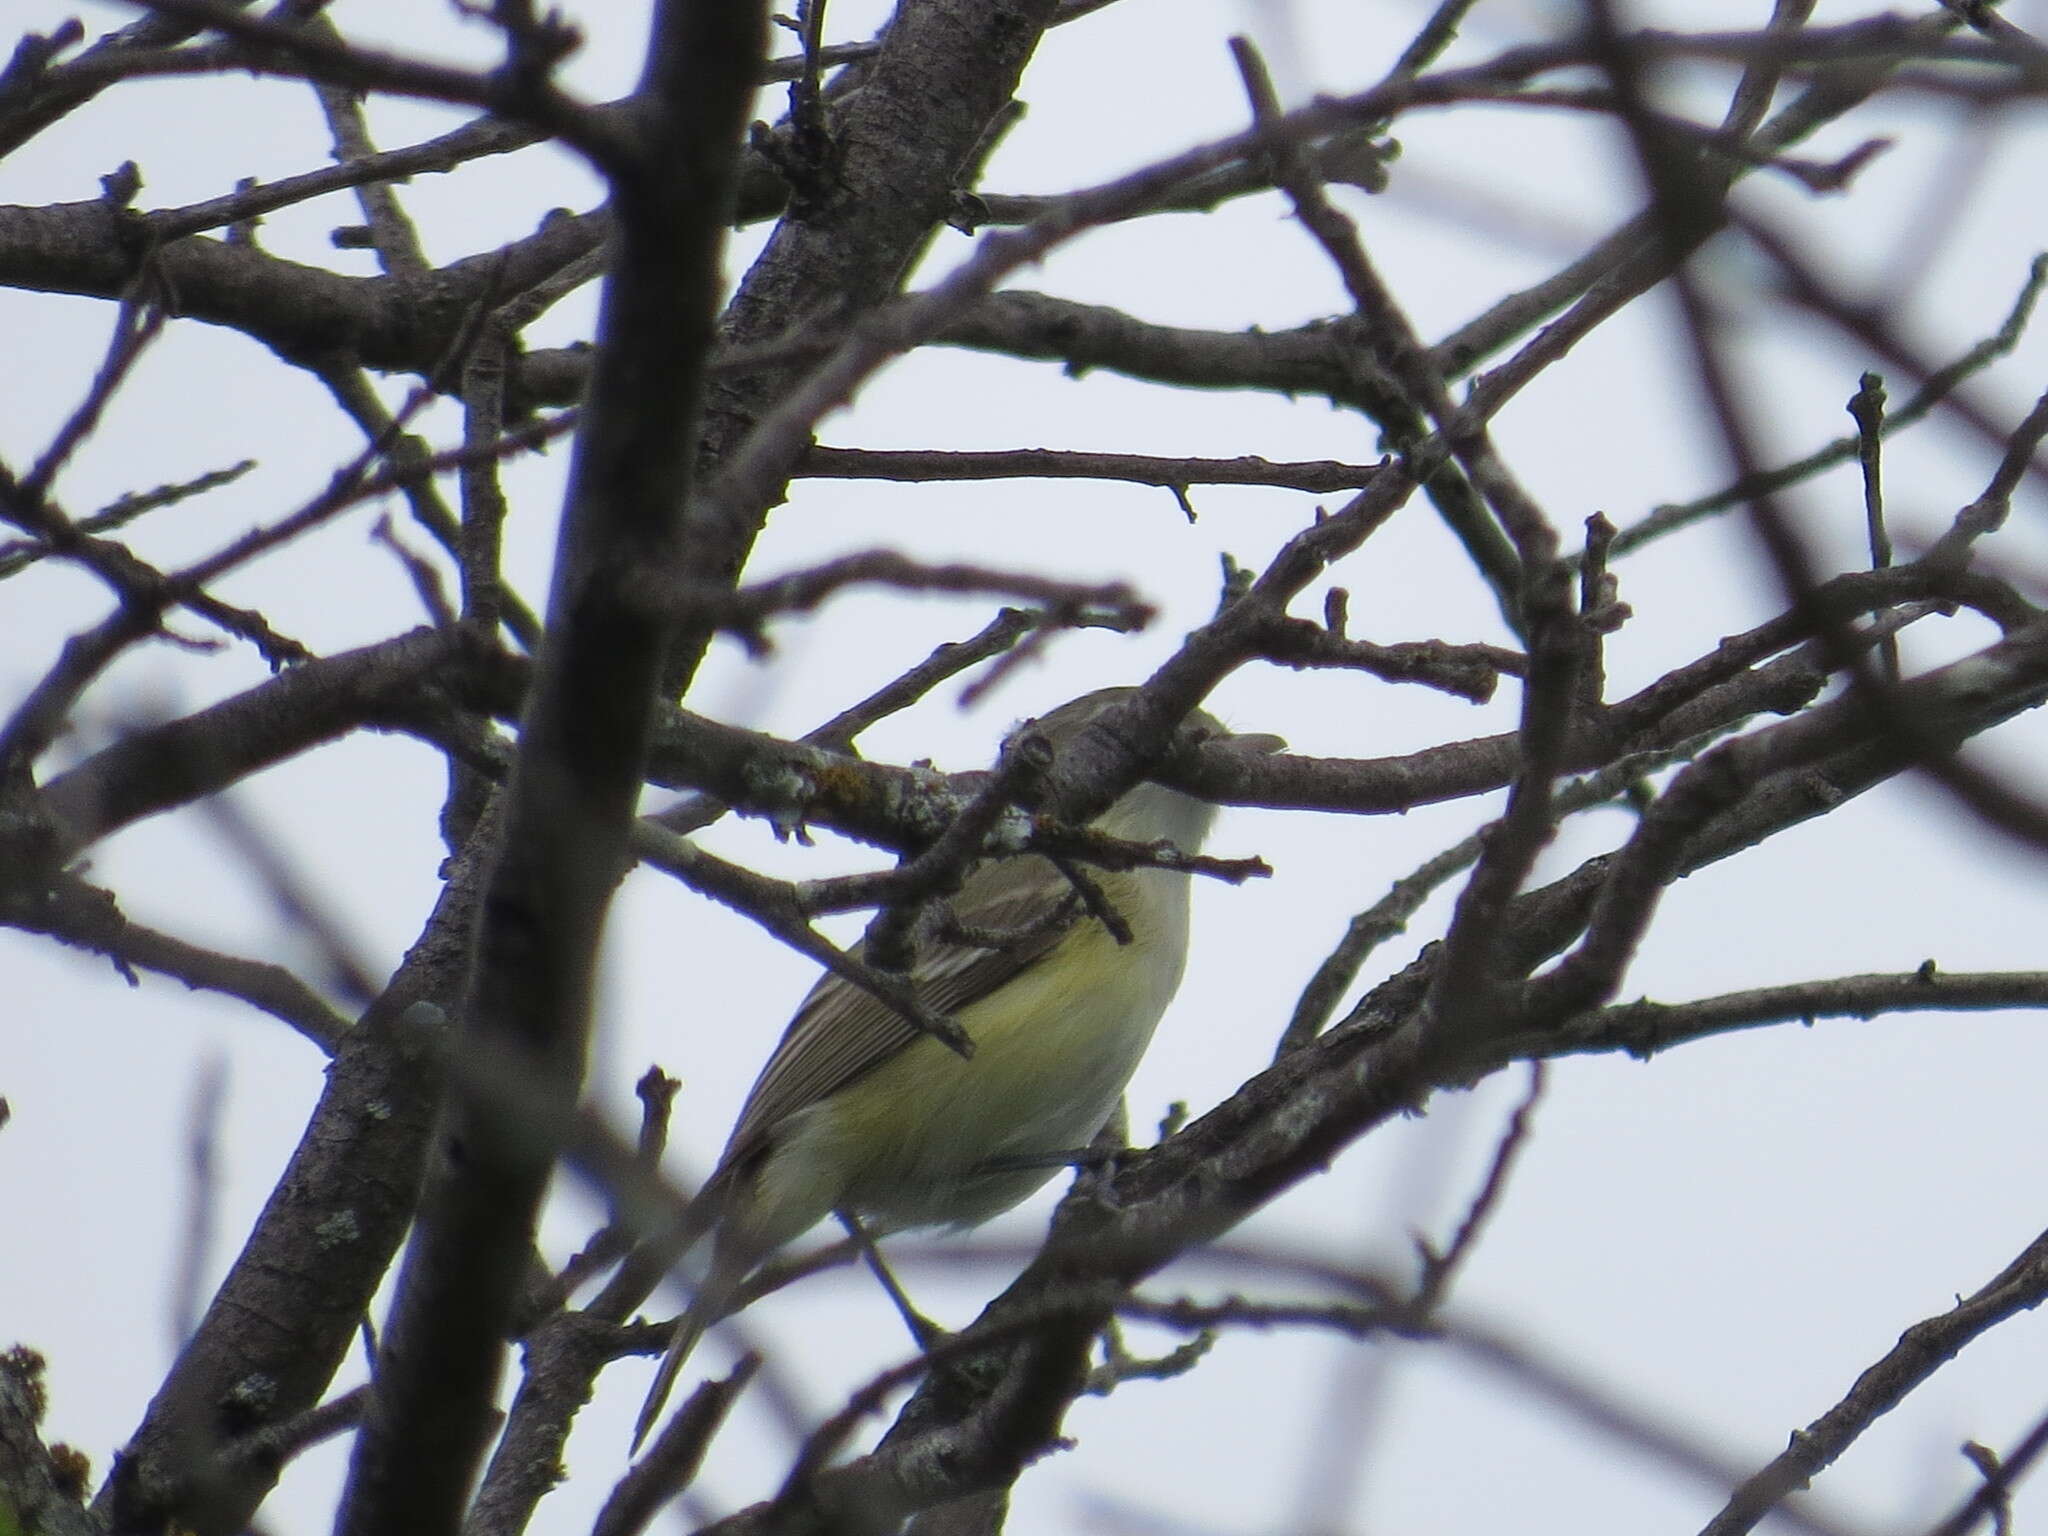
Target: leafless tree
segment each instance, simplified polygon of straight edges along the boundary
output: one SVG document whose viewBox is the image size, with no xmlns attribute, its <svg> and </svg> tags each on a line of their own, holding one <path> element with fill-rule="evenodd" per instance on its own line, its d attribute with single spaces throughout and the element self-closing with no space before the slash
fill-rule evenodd
<svg viewBox="0 0 2048 1536">
<path fill-rule="evenodd" d="M 132 162 L 89 201 L 0 208 L 0 285 L 98 301 L 105 357 L 57 430 L 0 465 L 1 574 L 20 591 L 54 567 L 94 583 L 88 620 L 8 627 L 10 661 L 32 678 L 0 719 L 0 914 L 10 928 L 233 999 L 312 1040 L 332 1061 L 299 1143 L 218 1289 L 135 1268 L 137 1297 L 177 1292 L 183 1347 L 102 1480 L 38 1433 L 43 1367 L 23 1348 L 0 1367 L 0 1530 L 231 1533 L 252 1527 L 289 1459 L 327 1437 L 353 1437 L 335 1524 L 349 1533 L 525 1530 L 560 1477 L 564 1444 L 601 1371 L 663 1347 L 650 1269 L 631 1257 L 681 1195 L 657 1176 L 674 1083 L 651 1073 L 638 1141 L 582 1105 L 587 1077 L 639 1070 L 591 1053 L 592 988 L 606 908 L 636 865 L 737 913 L 936 1032 L 949 1028 L 884 960 L 827 939 L 821 918 L 862 911 L 899 936 L 982 855 L 1010 781 L 863 758 L 859 737 L 960 680 L 987 694 L 1082 629 L 1161 623 L 1144 571 L 1094 581 L 1086 554 L 1049 547 L 1037 563 L 940 559 L 912 538 L 752 574 L 765 523 L 796 481 L 845 482 L 1125 481 L 1172 491 L 1249 486 L 1278 507 L 1274 554 L 1226 571 L 1212 615 L 1184 622 L 1125 707 L 1047 769 L 1028 843 L 1076 867 L 1180 858 L 1089 836 L 1087 819 L 1145 776 L 1224 803 L 1351 819 L 1470 801 L 1474 830 L 1354 915 L 1306 986 L 1290 985 L 1273 1063 L 1212 1109 L 1083 1175 L 1038 1249 L 979 1319 L 807 1427 L 779 1483 L 718 1531 L 990 1530 L 1081 1394 L 1192 1370 L 1215 1332 L 1305 1328 L 1360 1345 L 1427 1339 L 1713 1490 L 1720 1536 L 1772 1519 L 1843 1530 L 1795 1494 L 1972 1338 L 2048 1297 L 2048 1235 L 1905 1336 L 1762 1468 L 1651 1419 L 1457 1307 L 1453 1285 L 1512 1181 L 1546 1060 L 1667 1051 L 1725 1033 L 1838 1015 L 2041 1008 L 2048 972 L 1905 969 L 1664 1002 L 1622 1000 L 1672 885 L 1915 775 L 2033 859 L 2048 847 L 2048 802 L 1962 747 L 2048 698 L 2048 622 L 2038 573 L 1999 537 L 2015 498 L 2039 486 L 2048 399 L 2018 420 L 1975 382 L 2018 344 L 2047 268 L 2010 275 L 2001 328 L 1929 351 L 1743 191 L 1761 180 L 1836 193 L 1886 152 L 1875 136 L 1818 158 L 1806 146 L 1906 100 L 1925 134 L 1961 142 L 2048 92 L 2048 50 L 1977 0 L 1821 25 L 1795 0 L 1745 30 L 1654 31 L 1611 0 L 1586 0 L 1557 36 L 1492 48 L 1460 36 L 1471 0 L 1445 0 L 1378 78 L 1290 107 L 1250 42 L 1236 45 L 1243 128 L 1096 185 L 1026 196 L 983 183 L 1040 43 L 1140 0 L 904 0 L 872 40 L 830 41 L 824 0 L 777 19 L 754 0 L 655 0 L 638 86 L 602 103 L 565 85 L 577 26 L 521 0 L 460 7 L 494 40 L 481 68 L 367 43 L 341 3 L 147 0 L 143 19 L 93 39 L 74 23 L 22 38 L 0 80 L 0 156 L 92 129 L 97 105 L 148 88 L 190 107 L 217 81 L 255 75 L 318 98 L 335 162 L 181 206 L 146 207 Z M 1387 277 L 1359 212 L 1403 172 L 1393 139 L 1415 115 L 1488 111 L 1597 118 L 1632 152 L 1635 211 L 1533 284 L 1471 299 L 1469 321 L 1432 340 Z M 873 449 L 819 445 L 820 421 L 910 357 L 945 346 L 1157 385 L 1323 399 L 1366 424 L 1384 453 L 1305 462 L 1034 447 Z M 66 495 L 67 471 L 110 441 L 148 482 L 147 438 L 118 410 L 169 336 L 220 327 L 267 348 L 271 375 L 317 380 L 360 439 L 316 492 L 162 560 L 143 532 L 205 509 L 246 471 L 237 463 L 87 508 Z M 1724 488 L 1621 526 L 1533 495 L 1495 430 L 1501 412 L 1647 295 L 1669 303 Z M 446 767 L 440 899 L 395 971 L 367 962 L 333 915 L 346 899 L 269 842 L 230 792 L 257 773 L 370 732 L 399 733 Z M 1231 1241 L 1241 1222 L 1437 1095 L 1500 1073 L 1531 1081 L 1464 1220 L 1404 1273 Z M 1288 330 L 1195 330 L 1013 286 L 1043 260 L 1141 222 L 1264 198 L 1342 282 L 1343 311 Z M 716 636 L 750 647 L 856 587 L 981 602 L 985 624 L 793 740 L 713 719 L 700 678 Z M 1229 677 L 1263 668 L 1511 707 L 1509 728 L 1389 755 L 1247 757 L 1177 742 L 1175 726 Z M 116 832 L 162 816 L 205 818 L 305 941 L 298 956 L 234 954 L 135 919 L 86 858 Z M 1608 651 L 1637 619 L 1622 557 L 1740 521 L 1774 582 L 1769 615 L 1610 691 Z M 239 579 L 252 562 L 388 505 L 379 533 L 430 621 L 343 647 L 295 639 L 304 595 Z M 1744 380 L 1730 312 L 1752 301 L 1799 317 L 1865 360 L 1848 435 L 1780 464 Z M 490 158 L 552 143 L 603 184 L 585 211 L 516 210 L 532 231 L 435 265 L 412 216 Z M 1948 422 L 1996 463 L 1936 538 L 1893 552 L 1881 469 L 1887 443 L 1920 421 Z M 701 1388 L 604 1501 L 598 1531 L 638 1531 L 721 1453 L 728 1408 L 761 1380 L 752 1361 Z M 1352 620 L 1343 586 L 1396 518 L 1450 533 L 1416 587 L 1442 595 L 1445 633 L 1405 636 Z M 899 858 L 872 875 L 784 878 L 712 850 L 693 834 L 732 813 L 841 833 Z M 152 718 L 107 703 L 110 670 L 164 646 L 262 659 L 272 676 Z M 503 557 L 517 465 L 552 443 L 570 456 L 549 593 L 521 593 Z M 337 193 L 361 202 L 337 246 L 375 255 L 372 274 L 274 255 L 258 226 Z M 564 1266 L 535 1246 L 548 1181 L 563 1170 L 609 1200 L 615 1219 Z M 1792 497 L 1841 465 L 1859 467 L 1866 549 L 1848 564 L 1794 513 Z M 2002 1522 L 2048 1431 L 1992 1453 L 1946 1531 Z M 394 149 L 373 144 L 364 105 L 395 98 L 459 109 L 460 124 Z M 1626 834 L 1553 873 L 1561 827 L 1619 805 Z M 1399 966 L 1376 959 L 1438 893 L 1454 893 L 1436 940 Z M 534 342 L 557 303 L 602 292 L 588 344 Z M 337 1372 L 375 1315 L 370 1384 L 336 1394 Z M 1194 1341 L 1154 1359 L 1124 1345 L 1127 1321 Z M 715 1025 L 683 996 L 675 1053 Z M 1254 858 L 1191 862 L 1225 881 L 1266 873 Z M 770 230 L 729 278 L 729 232 Z M 683 797 L 642 815 L 649 785 Z"/>
</svg>

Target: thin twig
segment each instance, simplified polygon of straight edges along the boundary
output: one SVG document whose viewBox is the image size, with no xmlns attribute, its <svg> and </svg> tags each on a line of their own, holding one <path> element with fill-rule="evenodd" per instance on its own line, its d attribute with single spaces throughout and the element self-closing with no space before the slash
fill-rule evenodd
<svg viewBox="0 0 2048 1536">
<path fill-rule="evenodd" d="M 1251 454 L 1232 458 L 1175 458 L 1154 455 L 1041 449 L 967 451 L 859 449 L 821 446 L 812 447 L 794 469 L 799 477 L 878 479 L 915 483 L 1015 478 L 1085 478 L 1126 481 L 1182 492 L 1196 484 L 1251 485 L 1326 494 L 1366 486 L 1380 467 L 1329 461 L 1270 461 Z"/>
<path fill-rule="evenodd" d="M 1439 1306 L 1500 1203 L 1517 1160 L 1527 1144 L 1531 1118 L 1546 1088 L 1546 1065 L 1541 1059 L 1528 1062 L 1528 1084 L 1523 1097 L 1511 1114 L 1497 1144 L 1489 1169 L 1449 1245 L 1440 1250 L 1418 1237 L 1417 1246 L 1421 1261 L 1421 1275 L 1415 1291 L 1414 1308 L 1425 1317 Z"/>
<path fill-rule="evenodd" d="M 1892 564 L 1892 544 L 1885 524 L 1881 468 L 1881 445 L 1886 397 L 1881 376 L 1871 371 L 1862 374 L 1857 392 L 1848 403 L 1849 412 L 1858 429 L 1858 459 L 1862 480 L 1868 549 L 1872 569 L 1886 569 Z M 1900 680 L 1900 657 L 1896 638 L 1886 638 L 1879 652 L 1882 674 L 1894 685 Z"/>
<path fill-rule="evenodd" d="M 704 1381 L 663 1429 L 641 1460 L 619 1481 L 601 1509 L 592 1528 L 593 1536 L 637 1536 L 652 1522 L 662 1505 L 682 1492 L 693 1479 L 709 1446 L 739 1397 L 760 1366 L 760 1355 L 744 1355 L 725 1379 Z"/>
</svg>

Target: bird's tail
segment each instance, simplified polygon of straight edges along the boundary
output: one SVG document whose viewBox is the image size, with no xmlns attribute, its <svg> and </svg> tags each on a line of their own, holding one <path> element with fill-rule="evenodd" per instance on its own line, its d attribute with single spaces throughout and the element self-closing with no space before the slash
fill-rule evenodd
<svg viewBox="0 0 2048 1536">
<path fill-rule="evenodd" d="M 740 1276 L 715 1256 L 711 1270 L 679 1319 L 636 1422 L 630 1454 L 637 1456 L 653 1425 L 659 1417 L 681 1371 L 709 1326 L 725 1313 Z"/>
</svg>

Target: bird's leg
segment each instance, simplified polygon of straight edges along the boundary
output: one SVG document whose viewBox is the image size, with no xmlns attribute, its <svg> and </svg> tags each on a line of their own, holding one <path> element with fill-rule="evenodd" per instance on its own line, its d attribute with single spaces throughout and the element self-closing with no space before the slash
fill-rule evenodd
<svg viewBox="0 0 2048 1536">
<path fill-rule="evenodd" d="M 1111 1168 L 1130 1150 L 1127 1106 L 1121 1102 L 1087 1147 L 1001 1154 L 984 1160 L 972 1171 L 978 1174 L 1070 1167 L 1082 1173 L 1100 1173 Z"/>
<path fill-rule="evenodd" d="M 1003 1154 L 982 1160 L 973 1167 L 972 1174 L 977 1175 L 1069 1167 L 1088 1170 L 1098 1170 L 1113 1163 L 1126 1149 L 1119 1147 L 1113 1148 L 1089 1147 L 1035 1152 Z"/>
<path fill-rule="evenodd" d="M 946 1331 L 918 1312 L 884 1260 L 874 1240 L 853 1212 L 843 1209 L 833 1213 L 847 1231 L 866 1262 L 899 1313 L 920 1349 L 927 1350 L 947 1336 Z"/>
</svg>

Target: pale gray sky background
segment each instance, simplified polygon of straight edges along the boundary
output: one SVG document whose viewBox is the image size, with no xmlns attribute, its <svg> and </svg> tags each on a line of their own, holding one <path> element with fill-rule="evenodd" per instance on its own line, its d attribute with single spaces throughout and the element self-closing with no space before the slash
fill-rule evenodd
<svg viewBox="0 0 2048 1536">
<path fill-rule="evenodd" d="M 1916 1321 L 1985 1281 L 2042 1228 L 2042 1018 L 2021 1015 L 1840 1021 L 1701 1044 L 1657 1060 L 1560 1063 L 1522 1171 L 1454 1302 L 1748 1467 L 1768 1459 Z M 50 1357 L 50 1431 L 106 1463 L 169 1361 L 191 1102 L 210 1062 L 228 1073 L 211 1276 L 228 1264 L 319 1091 L 320 1057 L 283 1027 L 155 979 L 130 992 L 102 964 L 0 931 L 0 1086 L 14 1113 L 0 1140 L 0 1333 Z M 1013 1532 L 1688 1532 L 1719 1506 L 1712 1494 L 1432 1348 L 1406 1348 L 1370 1427 L 1342 1407 L 1361 1352 L 1317 1336 L 1230 1335 L 1192 1375 L 1082 1402 L 1068 1425 L 1078 1444 L 1022 1478 Z M 1312 499 L 1285 491 L 1197 489 L 1192 527 L 1165 491 L 1083 482 L 914 486 L 806 481 L 773 516 L 751 570 L 764 575 L 869 545 L 1136 582 L 1164 611 L 1146 635 L 1069 637 L 972 715 L 942 697 L 869 737 L 870 754 L 980 767 L 1008 722 L 1098 685 L 1139 680 L 1214 603 L 1220 550 L 1256 566 L 1309 516 Z M 2039 857 L 2006 848 L 1928 786 L 1904 781 L 1676 888 L 1625 992 L 1671 1000 L 1857 970 L 2040 968 L 2048 887 Z M 1425 14 L 1409 0 L 1124 0 L 1053 35 L 1024 82 L 1030 113 L 993 162 L 991 191 L 1062 192 L 1242 127 L 1246 111 L 1224 39 L 1258 29 L 1296 96 L 1375 80 Z M 2048 130 L 2033 110 L 1959 131 L 1946 107 L 1895 102 L 1862 111 L 1809 146 L 1822 159 L 1880 132 L 1899 140 L 1840 198 L 1757 176 L 1742 196 L 1803 231 L 1830 270 L 1867 283 L 1918 270 L 1892 314 L 1941 360 L 1997 326 L 2048 233 Z M 1384 819 L 1227 812 L 1210 847 L 1269 859 L 1273 881 L 1201 890 L 1194 963 L 1130 1099 L 1141 1132 L 1176 1098 L 1201 1112 L 1265 1064 L 1296 991 L 1354 912 L 1489 812 L 1467 803 Z M 1342 198 L 1426 338 L 1542 274 L 1635 205 L 1617 134 L 1591 118 L 1464 109 L 1406 120 L 1389 193 Z M 612 927 L 591 1093 L 623 1115 L 650 1060 L 679 1075 L 677 1168 L 707 1168 L 759 1062 L 809 981 L 808 967 L 742 920 L 645 871 L 628 881 Z M 248 456 L 262 466 L 232 490 L 144 523 L 137 547 L 170 562 L 309 495 L 356 443 L 318 387 L 231 333 L 176 322 L 58 490 L 74 511 Z M 1318 402 L 1178 391 L 935 350 L 895 366 L 823 429 L 824 442 L 873 447 L 1062 447 L 1363 460 L 1378 451 L 1359 419 Z M 1602 330 L 1498 419 L 1501 449 L 1560 527 L 1602 509 L 1622 524 L 1725 480 L 1666 302 L 1654 296 Z M 140 162 L 143 207 L 177 206 L 327 161 L 311 92 L 280 81 L 167 81 L 121 87 L 0 165 L 0 202 L 84 200 L 122 159 Z M 413 741 L 364 737 L 263 774 L 240 803 L 312 873 L 376 967 L 393 965 L 433 899 L 441 765 Z M 1273 197 L 1095 232 L 1020 283 L 1181 325 L 1279 327 L 1342 310 L 1341 285 Z M 1412 1227 L 1445 1233 L 1521 1086 L 1518 1076 L 1438 1099 L 1426 1117 L 1375 1136 L 1237 1234 L 1240 1244 L 1399 1264 Z M 1915 1530 L 1973 1486 L 1961 1441 L 2007 1446 L 2048 1407 L 2048 1320 L 2021 1317 L 1983 1340 L 1872 1432 L 1818 1488 L 1869 1530 Z M 723 646 L 689 703 L 722 718 L 797 733 L 985 617 L 975 603 L 852 596 L 780 629 L 765 664 Z M 1346 675 L 1247 669 L 1217 693 L 1217 713 L 1321 755 L 1383 755 L 1510 725 L 1513 694 L 1484 710 Z M 1620 565 L 1636 616 L 1608 652 L 1616 695 L 1775 610 L 1773 582 L 1734 527 L 1700 529 Z M 137 916 L 246 954 L 298 955 L 251 878 L 196 816 L 143 824 L 96 851 L 94 868 Z M 365 642 L 418 621 L 417 602 L 361 510 L 225 584 L 319 649 Z M 1742 386 L 1783 458 L 1838 436 L 1865 357 L 1759 296 L 1752 264 L 1724 246 L 1707 266 L 1742 322 Z M 1336 572 L 1360 634 L 1501 640 L 1497 617 L 1420 501 Z M 0 291 L 0 452 L 17 464 L 43 444 L 91 377 L 112 315 L 106 304 Z M 908 1346 L 875 1288 L 844 1276 L 808 1284 L 748 1317 L 816 1415 Z M 490 247 L 597 193 L 577 164 L 548 150 L 474 164 L 403 192 L 437 263 Z M 1989 451 L 1941 422 L 1896 440 L 1886 459 L 1896 538 L 1925 540 L 1983 486 Z M 0 696 L 15 698 L 102 601 L 94 582 L 54 566 L 0 586 Z M 94 730 L 231 693 L 262 675 L 245 651 L 200 660 L 159 647 L 125 661 L 92 699 Z M 609 1371 L 535 1530 L 580 1531 L 619 1471 L 646 1365 Z M 1052 1191 L 982 1233 L 1001 1256 L 907 1266 L 916 1294 L 942 1321 L 968 1320 L 1042 1231 Z M 418 0 L 337 0 L 348 33 L 481 62 L 490 38 Z M 772 1493 L 788 1440 L 757 1406 L 727 1432 L 701 1490 L 724 1507 Z M 565 451 L 513 466 L 512 576 L 541 598 Z M 569 78 L 592 97 L 627 89 L 642 39 L 641 5 L 568 5 L 590 37 Z M 345 196 L 279 214 L 260 233 L 271 251 L 366 273 L 368 257 L 329 250 L 325 232 L 358 216 Z M 296 1465 L 264 1514 L 272 1532 L 319 1531 L 346 1452 L 337 1443 Z M 1790 503 L 1840 562 L 1859 560 L 1861 505 L 1853 474 L 1804 486 Z M 1483 0 L 1454 57 L 1473 59 L 1567 23 L 1572 6 Z M 729 825 L 709 840 L 779 870 L 870 867 L 862 849 L 781 850 L 758 825 Z M 1978 388 L 2013 420 L 2048 382 L 2048 341 L 2032 336 Z M 2048 569 L 2041 505 L 2029 492 L 1991 553 L 2021 578 Z M 15 0 L 12 26 L 119 25 L 125 9 Z M 385 146 L 452 124 L 446 110 L 377 101 L 370 120 Z M 1553 875 L 1627 830 L 1612 810 L 1572 825 L 1544 866 Z M 2038 791 L 2044 727 L 2025 719 L 1992 740 Z M 1672 24 L 1753 26 L 1764 5 L 1667 5 Z M 1371 964 L 1369 985 L 1442 930 L 1442 900 Z M 572 1190 L 549 1220 L 552 1252 L 578 1246 L 594 1213 Z M 885 7 L 833 0 L 831 35 L 866 36 Z M 544 343 L 588 334 L 588 293 L 547 319 Z M 1347 1508 L 1311 1470 L 1335 1455 L 1358 1472 Z M 1959 654 L 1985 637 L 1960 623 L 1918 657 Z M 2021 1493 L 2020 1530 L 2048 1516 L 2048 1484 Z M 929 258 L 936 276 L 971 248 L 947 232 Z M 1192 1273 L 1152 1291 L 1256 1283 Z M 737 272 L 762 232 L 733 242 Z"/>
</svg>

